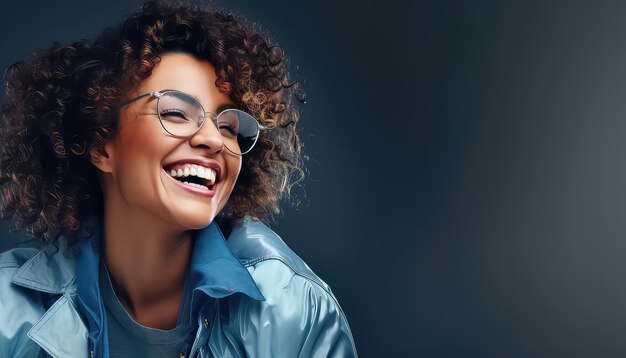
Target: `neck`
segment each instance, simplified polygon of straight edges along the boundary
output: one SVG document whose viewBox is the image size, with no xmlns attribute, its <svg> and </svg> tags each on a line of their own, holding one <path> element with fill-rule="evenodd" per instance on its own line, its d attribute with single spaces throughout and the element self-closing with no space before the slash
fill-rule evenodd
<svg viewBox="0 0 626 358">
<path fill-rule="evenodd" d="M 137 322 L 148 327 L 163 329 L 175 328 L 183 296 L 186 273 L 189 266 L 193 241 L 193 232 L 173 229 L 170 225 L 140 210 L 120 210 L 119 206 L 105 204 L 104 227 L 102 244 L 103 253 L 116 294 L 132 318 Z"/>
</svg>

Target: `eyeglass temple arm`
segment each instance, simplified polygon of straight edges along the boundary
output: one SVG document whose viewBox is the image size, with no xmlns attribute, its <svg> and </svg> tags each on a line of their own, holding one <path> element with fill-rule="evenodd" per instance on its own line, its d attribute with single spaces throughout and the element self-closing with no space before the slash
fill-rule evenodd
<svg viewBox="0 0 626 358">
<path fill-rule="evenodd" d="M 121 104 L 121 106 L 125 106 L 133 103 L 139 100 L 149 96 L 154 96 L 158 93 L 157 92 L 153 92 L 151 93 L 147 93 L 143 95 L 139 96 Z"/>
</svg>

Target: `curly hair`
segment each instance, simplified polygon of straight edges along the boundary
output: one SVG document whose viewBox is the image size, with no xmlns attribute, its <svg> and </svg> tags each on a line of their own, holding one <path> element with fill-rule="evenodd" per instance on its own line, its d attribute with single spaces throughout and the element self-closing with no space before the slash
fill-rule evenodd
<svg viewBox="0 0 626 358">
<path fill-rule="evenodd" d="M 148 78 L 163 53 L 171 51 L 185 52 L 209 61 L 216 68 L 216 86 L 231 97 L 240 108 L 254 115 L 267 130 L 263 131 L 253 151 L 245 155 L 237 184 L 227 204 L 217 219 L 221 223 L 229 223 L 248 214 L 263 219 L 280 212 L 278 202 L 290 195 L 290 188 L 303 177 L 300 152 L 301 146 L 296 130 L 298 112 L 291 103 L 290 90 L 300 91 L 297 83 L 289 82 L 286 60 L 282 49 L 272 44 L 267 37 L 229 13 L 209 10 L 200 5 L 193 5 L 150 2 L 143 5 L 120 26 L 106 30 L 93 41 L 81 40 L 65 46 L 57 43 L 33 58 L 12 65 L 5 74 L 7 97 L 1 108 L 0 139 L 0 215 L 14 218 L 18 227 L 45 240 L 55 240 L 61 235 L 71 236 L 79 229 L 81 221 L 92 212 L 101 212 L 103 201 L 96 170 L 89 159 L 103 153 L 104 144 L 116 134 L 118 110 L 128 90 Z"/>
</svg>

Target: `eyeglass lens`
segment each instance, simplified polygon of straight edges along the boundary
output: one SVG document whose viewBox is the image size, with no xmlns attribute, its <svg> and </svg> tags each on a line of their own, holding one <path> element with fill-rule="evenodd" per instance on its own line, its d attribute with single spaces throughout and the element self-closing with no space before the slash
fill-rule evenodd
<svg viewBox="0 0 626 358">
<path fill-rule="evenodd" d="M 255 145 L 258 135 L 259 129 L 257 120 L 247 113 L 236 109 L 228 109 L 220 113 L 215 120 L 210 116 L 215 116 L 210 113 L 206 113 L 207 118 L 205 120 L 205 113 L 201 104 L 193 97 L 180 91 L 166 91 L 159 98 L 157 108 L 162 127 L 169 133 L 176 136 L 188 136 L 193 135 L 204 121 L 210 119 L 221 133 L 225 146 L 231 151 L 236 154 L 240 154 L 248 152 Z"/>
</svg>

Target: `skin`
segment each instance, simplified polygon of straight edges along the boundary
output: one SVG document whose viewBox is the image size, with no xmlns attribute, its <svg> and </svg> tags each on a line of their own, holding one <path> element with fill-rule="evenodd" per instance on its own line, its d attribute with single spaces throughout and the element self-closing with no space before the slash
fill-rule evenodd
<svg viewBox="0 0 626 358">
<path fill-rule="evenodd" d="M 105 155 L 94 158 L 92 162 L 98 169 L 105 202 L 103 252 L 117 296 L 133 319 L 144 326 L 162 329 L 171 329 L 175 327 L 183 295 L 185 277 L 190 261 L 195 231 L 209 225 L 224 206 L 231 194 L 241 167 L 241 158 L 225 149 L 219 132 L 209 120 L 196 134 L 188 138 L 173 137 L 163 130 L 156 114 L 156 100 L 143 99 L 120 109 L 118 133 L 105 145 Z M 168 89 L 183 91 L 197 98 L 206 111 L 217 112 L 218 107 L 234 103 L 229 96 L 219 91 L 215 85 L 216 77 L 214 67 L 208 62 L 183 53 L 165 53 L 155 67 L 151 76 L 127 96 L 129 99 L 146 93 Z M 201 158 L 219 163 L 221 168 L 215 196 L 211 198 L 188 192 L 172 181 L 162 167 L 179 159 Z"/>
</svg>

